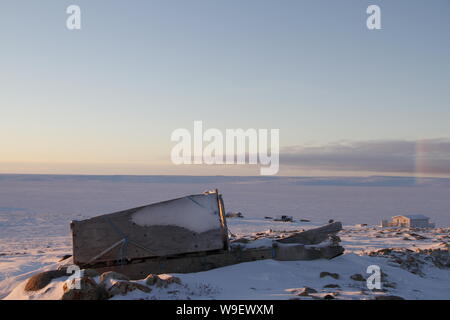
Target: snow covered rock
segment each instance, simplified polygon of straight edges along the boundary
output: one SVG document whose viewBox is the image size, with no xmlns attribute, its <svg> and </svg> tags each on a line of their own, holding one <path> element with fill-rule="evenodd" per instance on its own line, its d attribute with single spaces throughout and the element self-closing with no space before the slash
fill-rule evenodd
<svg viewBox="0 0 450 320">
<path fill-rule="evenodd" d="M 350 280 L 351 279 L 355 281 L 363 282 L 367 280 L 360 274 L 354 274 L 350 276 Z"/>
<path fill-rule="evenodd" d="M 164 287 L 166 287 L 166 286 L 174 283 L 179 284 L 181 284 L 181 282 L 180 278 L 167 274 L 160 274 L 158 276 L 160 280 L 163 284 Z"/>
<path fill-rule="evenodd" d="M 145 281 L 146 285 L 151 286 L 156 285 L 161 281 L 157 274 L 149 274 L 145 279 Z"/>
<path fill-rule="evenodd" d="M 103 285 L 98 285 L 92 278 L 88 277 L 83 277 L 79 279 L 73 279 L 69 281 L 64 283 L 63 287 L 64 293 L 60 300 L 103 300 L 108 298 L 108 294 L 105 289 Z"/>
<path fill-rule="evenodd" d="M 367 252 L 365 254 L 372 257 L 381 257 L 388 258 L 391 263 L 399 264 L 399 267 L 419 276 L 423 277 L 425 274 L 423 270 L 425 265 L 430 265 L 442 269 L 446 269 L 450 268 L 450 253 L 448 248 L 439 248 L 417 249 L 413 250 L 405 248 L 386 248 Z"/>
<path fill-rule="evenodd" d="M 336 284 L 328 284 L 323 287 L 324 288 L 340 288 L 340 285 Z"/>
<path fill-rule="evenodd" d="M 178 284 L 182 284 L 180 278 L 167 274 L 162 274 L 158 275 L 154 274 L 150 274 L 146 277 L 145 281 L 147 285 L 151 286 L 156 285 L 157 287 L 161 287 L 165 288 L 169 285 L 174 283 Z"/>
<path fill-rule="evenodd" d="M 323 277 L 329 276 L 335 279 L 339 279 L 339 277 L 340 277 L 338 273 L 332 273 L 325 271 L 324 271 L 320 273 L 320 278 L 325 278 Z"/>
<path fill-rule="evenodd" d="M 105 272 L 100 275 L 100 283 L 105 283 L 109 281 L 110 280 L 120 280 L 129 281 L 130 279 L 126 276 L 120 273 L 112 271 L 107 271 L 109 272 Z"/>
<path fill-rule="evenodd" d="M 297 296 L 308 296 L 313 293 L 317 293 L 317 290 L 314 289 L 309 287 L 305 287 L 298 291 Z"/>
<path fill-rule="evenodd" d="M 67 276 L 66 270 L 53 270 L 49 271 L 45 271 L 37 274 L 31 277 L 27 282 L 25 286 L 25 291 L 38 291 L 42 289 L 48 285 L 52 280 L 60 277 Z"/>
<path fill-rule="evenodd" d="M 146 293 L 150 293 L 152 289 L 145 285 L 140 284 L 136 282 L 124 281 L 116 281 L 112 286 L 108 288 L 107 293 L 108 291 L 108 296 L 111 297 L 118 295 L 126 295 L 126 294 L 135 290 L 139 290 Z"/>
</svg>

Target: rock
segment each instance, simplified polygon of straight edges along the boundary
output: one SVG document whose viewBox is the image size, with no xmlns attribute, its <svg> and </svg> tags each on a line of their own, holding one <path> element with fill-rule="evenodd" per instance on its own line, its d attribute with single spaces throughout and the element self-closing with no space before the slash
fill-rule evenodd
<svg viewBox="0 0 450 320">
<path fill-rule="evenodd" d="M 375 288 L 375 289 L 370 290 L 373 292 L 379 292 L 386 293 L 388 290 L 384 288 L 378 289 Z"/>
<path fill-rule="evenodd" d="M 377 296 L 376 295 L 375 300 L 406 300 L 403 298 L 398 296 L 390 295 L 386 295 L 382 296 Z"/>
<path fill-rule="evenodd" d="M 158 274 L 159 282 L 157 282 L 158 287 L 159 286 L 166 287 L 171 284 L 175 283 L 177 284 L 181 284 L 181 279 L 177 277 L 175 277 L 169 274 L 160 274 L 159 276 Z"/>
<path fill-rule="evenodd" d="M 332 295 L 330 294 L 326 294 L 328 295 L 325 295 L 323 299 L 327 300 L 331 300 L 336 298 Z"/>
<path fill-rule="evenodd" d="M 415 238 L 417 240 L 424 240 L 428 239 L 427 237 L 414 233 L 408 233 L 407 236 Z"/>
<path fill-rule="evenodd" d="M 125 281 L 116 281 L 108 290 L 108 295 L 111 297 L 118 295 L 125 295 L 130 292 L 135 290 L 139 290 L 144 292 L 146 293 L 150 293 L 152 289 L 147 286 L 135 282 Z"/>
<path fill-rule="evenodd" d="M 154 274 L 149 274 L 146 278 L 145 280 L 147 285 L 151 286 L 155 285 L 158 287 L 164 287 L 164 288 L 171 284 L 175 283 L 177 284 L 181 284 L 181 279 L 177 277 L 175 277 L 169 274 L 162 274 L 158 275 Z"/>
<path fill-rule="evenodd" d="M 47 287 L 49 288 L 45 289 L 44 294 L 46 294 L 52 291 L 53 291 L 54 287 Z"/>
<path fill-rule="evenodd" d="M 42 289 L 50 283 L 53 279 L 65 276 L 69 276 L 66 272 L 65 268 L 62 270 L 55 270 L 42 272 L 31 277 L 27 282 L 25 286 L 25 291 L 37 291 Z"/>
<path fill-rule="evenodd" d="M 350 276 L 351 279 L 355 281 L 360 281 L 362 282 L 367 280 L 360 274 L 354 274 Z"/>
<path fill-rule="evenodd" d="M 336 284 L 328 284 L 323 287 L 325 288 L 340 288 L 340 285 Z"/>
<path fill-rule="evenodd" d="M 370 252 L 369 255 L 371 256 L 390 255 L 394 249 L 390 248 L 382 248 L 384 249 L 380 249 Z"/>
<path fill-rule="evenodd" d="M 450 268 L 450 253 L 448 248 L 437 248 L 419 249 L 412 250 L 405 248 L 390 248 L 388 249 L 384 249 L 372 251 L 367 253 L 370 256 L 377 256 L 389 258 L 389 265 L 397 264 L 401 268 L 423 277 L 425 274 L 423 270 L 424 265 L 430 264 L 442 269 Z"/>
<path fill-rule="evenodd" d="M 310 220 L 306 219 L 300 219 L 300 222 L 310 222 Z"/>
<path fill-rule="evenodd" d="M 112 279 L 113 280 L 118 280 L 129 281 L 130 279 L 126 276 L 120 273 L 112 271 L 108 271 L 100 275 L 100 282 L 103 283 L 108 280 Z"/>
<path fill-rule="evenodd" d="M 321 272 L 320 274 L 320 278 L 325 278 L 323 277 L 329 276 L 335 279 L 339 279 L 340 275 L 339 277 L 339 274 L 335 273 L 332 273 L 324 271 L 325 272 Z"/>
<path fill-rule="evenodd" d="M 160 281 L 161 283 L 161 279 L 157 276 L 159 275 L 153 274 L 149 274 L 145 279 L 146 285 L 151 286 L 155 285 L 160 286 L 161 286 Z"/>
<path fill-rule="evenodd" d="M 305 287 L 301 289 L 297 292 L 297 294 L 295 295 L 300 296 L 308 296 L 312 293 L 317 293 L 317 290 L 314 289 L 309 287 Z"/>
<path fill-rule="evenodd" d="M 92 278 L 88 277 L 83 277 L 79 279 L 73 279 L 68 282 L 64 283 L 63 287 L 64 293 L 61 300 L 103 300 L 108 298 L 108 295 L 104 287 L 97 284 Z M 78 289 L 76 288 L 78 284 Z"/>
</svg>

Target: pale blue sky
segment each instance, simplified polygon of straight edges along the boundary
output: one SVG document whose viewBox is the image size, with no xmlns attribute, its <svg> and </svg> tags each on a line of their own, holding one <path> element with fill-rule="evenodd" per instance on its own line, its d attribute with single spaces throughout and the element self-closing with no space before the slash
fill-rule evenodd
<svg viewBox="0 0 450 320">
<path fill-rule="evenodd" d="M 206 127 L 227 128 L 280 128 L 281 148 L 311 143 L 323 144 L 341 140 L 405 140 L 450 138 L 450 2 L 446 0 L 417 1 L 411 0 L 388 1 L 384 0 L 304 0 L 190 0 L 130 1 L 104 0 L 40 1 L 2 0 L 0 7 L 0 126 L 2 157 L 0 161 L 0 172 L 51 172 L 52 165 L 36 166 L 27 163 L 66 163 L 57 173 L 93 173 L 104 164 L 115 163 L 121 166 L 111 167 L 109 173 L 168 173 L 154 169 L 170 157 L 170 133 L 177 128 L 192 128 L 193 120 L 203 120 Z M 66 7 L 71 4 L 80 5 L 82 12 L 82 31 L 68 31 L 65 26 Z M 366 28 L 366 9 L 369 4 L 379 4 L 382 10 L 382 30 L 371 31 Z"/>
</svg>

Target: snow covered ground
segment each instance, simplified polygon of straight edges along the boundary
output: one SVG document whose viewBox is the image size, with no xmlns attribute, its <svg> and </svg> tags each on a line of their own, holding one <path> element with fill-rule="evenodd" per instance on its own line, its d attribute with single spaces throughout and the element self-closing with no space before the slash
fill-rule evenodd
<svg viewBox="0 0 450 320">
<path fill-rule="evenodd" d="M 238 237 L 251 237 L 260 232 L 275 233 L 279 231 L 305 229 L 324 224 L 330 219 L 342 221 L 346 227 L 340 235 L 347 253 L 332 260 L 300 261 L 280 261 L 268 260 L 245 263 L 199 273 L 179 275 L 182 284 L 171 284 L 169 288 L 159 288 L 145 294 L 137 290 L 125 296 L 112 298 L 179 299 L 280 299 L 303 298 L 296 295 L 306 285 L 319 291 L 306 298 L 321 297 L 329 293 L 340 299 L 367 299 L 387 293 L 409 299 L 450 299 L 450 269 L 440 269 L 429 263 L 422 264 L 424 276 L 412 273 L 387 257 L 368 255 L 364 253 L 376 249 L 398 247 L 414 249 L 422 248 L 443 248 L 448 241 L 448 229 L 436 229 L 427 233 L 413 232 L 407 230 L 383 231 L 374 227 L 381 219 L 400 214 L 424 214 L 431 217 L 438 227 L 450 227 L 450 183 L 448 179 L 423 179 L 378 177 L 362 178 L 276 178 L 252 177 L 128 177 L 0 175 L 0 298 L 28 298 L 21 289 L 24 280 L 36 272 L 54 268 L 61 256 L 71 253 L 71 240 L 69 234 L 69 222 L 107 213 L 216 188 L 223 194 L 227 211 L 241 211 L 246 218 L 228 219 L 230 231 Z M 373 264 L 379 265 L 395 288 L 389 287 L 388 292 L 374 292 L 367 290 L 365 283 L 349 279 L 352 274 L 360 274 L 366 277 L 366 267 Z M 312 222 L 285 223 L 264 219 L 265 216 L 282 215 L 290 215 L 297 219 L 308 219 Z M 55 281 L 49 286 L 56 289 L 39 294 L 33 298 L 51 298 L 57 296 L 63 281 Z M 319 276 L 322 271 L 338 273 L 339 279 Z M 355 227 L 366 222 L 370 227 Z M 417 239 L 416 234 L 422 235 L 426 239 Z M 331 284 L 337 288 L 323 288 Z"/>
</svg>

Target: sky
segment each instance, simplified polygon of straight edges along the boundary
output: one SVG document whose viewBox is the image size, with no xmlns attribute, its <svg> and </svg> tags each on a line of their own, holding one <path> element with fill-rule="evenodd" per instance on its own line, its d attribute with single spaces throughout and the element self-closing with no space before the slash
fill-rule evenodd
<svg viewBox="0 0 450 320">
<path fill-rule="evenodd" d="M 193 129 L 193 121 L 202 120 L 205 128 L 243 128 L 280 129 L 280 175 L 418 175 L 450 177 L 450 2 L 446 0 L 369 0 L 216 0 L 120 0 L 43 0 L 37 1 L 1 0 L 0 12 L 0 173 L 254 175 L 260 171 L 253 165 L 236 166 L 172 165 L 169 155 L 174 144 L 170 139 L 171 133 L 178 128 Z M 82 30 L 71 31 L 66 28 L 66 7 L 74 4 L 81 7 Z M 382 30 L 370 30 L 366 27 L 367 7 L 373 4 L 380 5 Z"/>
</svg>

